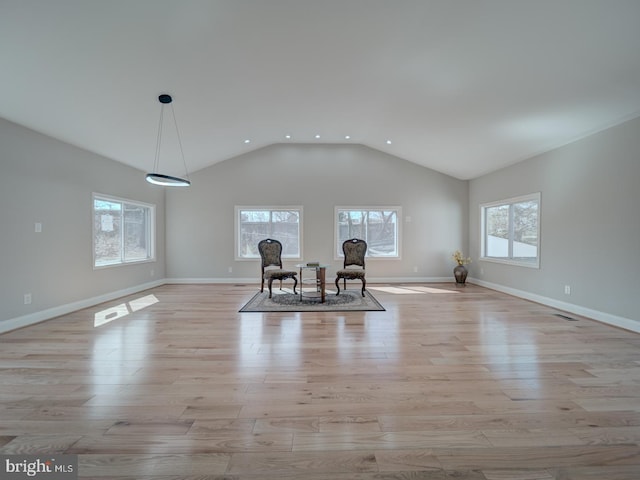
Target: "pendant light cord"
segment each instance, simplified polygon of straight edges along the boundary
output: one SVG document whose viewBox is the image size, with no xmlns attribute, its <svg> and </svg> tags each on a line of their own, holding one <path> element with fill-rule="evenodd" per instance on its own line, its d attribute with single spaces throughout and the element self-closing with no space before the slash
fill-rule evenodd
<svg viewBox="0 0 640 480">
<path fill-rule="evenodd" d="M 171 105 L 171 109 L 177 136 L 179 146 L 185 171 L 186 179 L 190 181 L 190 179 L 186 163 L 182 145 L 180 133 L 178 127 L 177 120 L 176 122 L 175 112 L 173 106 L 173 102 Z"/>
<path fill-rule="evenodd" d="M 158 131 L 157 138 L 155 155 L 153 172 L 158 172 L 159 161 L 161 144 L 161 138 L 162 134 L 163 124 L 164 104 L 161 104 L 161 109 L 159 121 Z M 184 162 L 184 157 L 183 160 Z"/>
</svg>

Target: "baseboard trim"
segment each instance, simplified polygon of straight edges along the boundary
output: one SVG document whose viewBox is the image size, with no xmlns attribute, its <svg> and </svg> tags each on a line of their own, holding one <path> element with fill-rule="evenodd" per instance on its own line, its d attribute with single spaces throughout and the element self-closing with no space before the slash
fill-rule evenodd
<svg viewBox="0 0 640 480">
<path fill-rule="evenodd" d="M 449 283 L 453 282 L 453 277 L 371 277 L 367 277 L 367 283 L 375 284 L 376 283 L 390 283 L 394 284 L 403 283 Z"/>
<path fill-rule="evenodd" d="M 74 302 L 58 306 L 0 322 L 0 334 L 39 323 L 63 315 L 68 314 L 81 309 L 91 307 L 109 301 L 162 285 L 166 282 L 162 279 L 116 291 Z"/>
<path fill-rule="evenodd" d="M 474 278 L 467 278 L 468 282 L 517 297 L 525 299 L 567 312 L 589 318 L 606 324 L 635 332 L 640 334 L 640 321 L 614 315 L 546 297 L 528 292 Z"/>
<path fill-rule="evenodd" d="M 260 282 L 259 278 L 253 277 L 249 278 L 169 278 L 165 279 L 165 284 L 254 284 L 259 286 Z M 367 277 L 367 283 L 449 283 L 453 282 L 453 277 Z M 327 278 L 327 283 L 333 282 L 335 278 Z"/>
<path fill-rule="evenodd" d="M 165 278 L 165 284 L 244 284 L 255 284 L 259 286 L 259 278 L 254 277 L 248 278 L 211 278 L 194 277 L 190 278 Z"/>
</svg>

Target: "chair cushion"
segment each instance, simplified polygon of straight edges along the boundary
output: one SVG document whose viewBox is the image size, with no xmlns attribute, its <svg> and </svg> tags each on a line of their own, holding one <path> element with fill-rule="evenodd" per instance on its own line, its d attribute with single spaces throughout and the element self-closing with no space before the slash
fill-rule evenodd
<svg viewBox="0 0 640 480">
<path fill-rule="evenodd" d="M 365 270 L 345 269 L 337 271 L 337 278 L 354 279 L 361 279 L 365 278 Z"/>
<path fill-rule="evenodd" d="M 297 272 L 293 271 L 289 271 L 277 269 L 270 270 L 265 270 L 264 275 L 264 279 L 267 280 L 271 278 L 276 279 L 282 279 L 293 278 L 297 276 Z"/>
</svg>

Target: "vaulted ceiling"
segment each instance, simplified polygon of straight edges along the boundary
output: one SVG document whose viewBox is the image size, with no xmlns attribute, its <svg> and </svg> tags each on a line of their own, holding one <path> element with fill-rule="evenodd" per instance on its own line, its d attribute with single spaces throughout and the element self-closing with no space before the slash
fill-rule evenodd
<svg viewBox="0 0 640 480">
<path fill-rule="evenodd" d="M 171 93 L 188 168 L 191 172 L 273 143 L 360 143 L 461 179 L 473 178 L 525 159 L 640 115 L 640 0 L 54 0 L 0 0 L 0 117 L 145 171 L 152 168 L 155 153 L 161 93 Z M 182 163 L 173 152 L 161 156 L 161 165 L 169 173 L 179 173 Z"/>
</svg>

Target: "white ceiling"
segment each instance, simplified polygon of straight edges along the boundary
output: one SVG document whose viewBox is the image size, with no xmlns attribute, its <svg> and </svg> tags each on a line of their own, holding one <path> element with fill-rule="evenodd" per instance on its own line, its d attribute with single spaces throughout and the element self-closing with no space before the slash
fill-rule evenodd
<svg viewBox="0 0 640 480">
<path fill-rule="evenodd" d="M 363 144 L 462 179 L 469 179 L 514 163 L 640 115 L 640 0 L 626 0 L 61 0 L 0 0 L 0 117 L 143 170 L 153 167 L 160 106 L 157 95 L 171 93 L 189 171 L 194 171 L 254 149 L 281 142 Z M 178 174 L 183 161 L 163 153 L 159 169 Z"/>
</svg>

